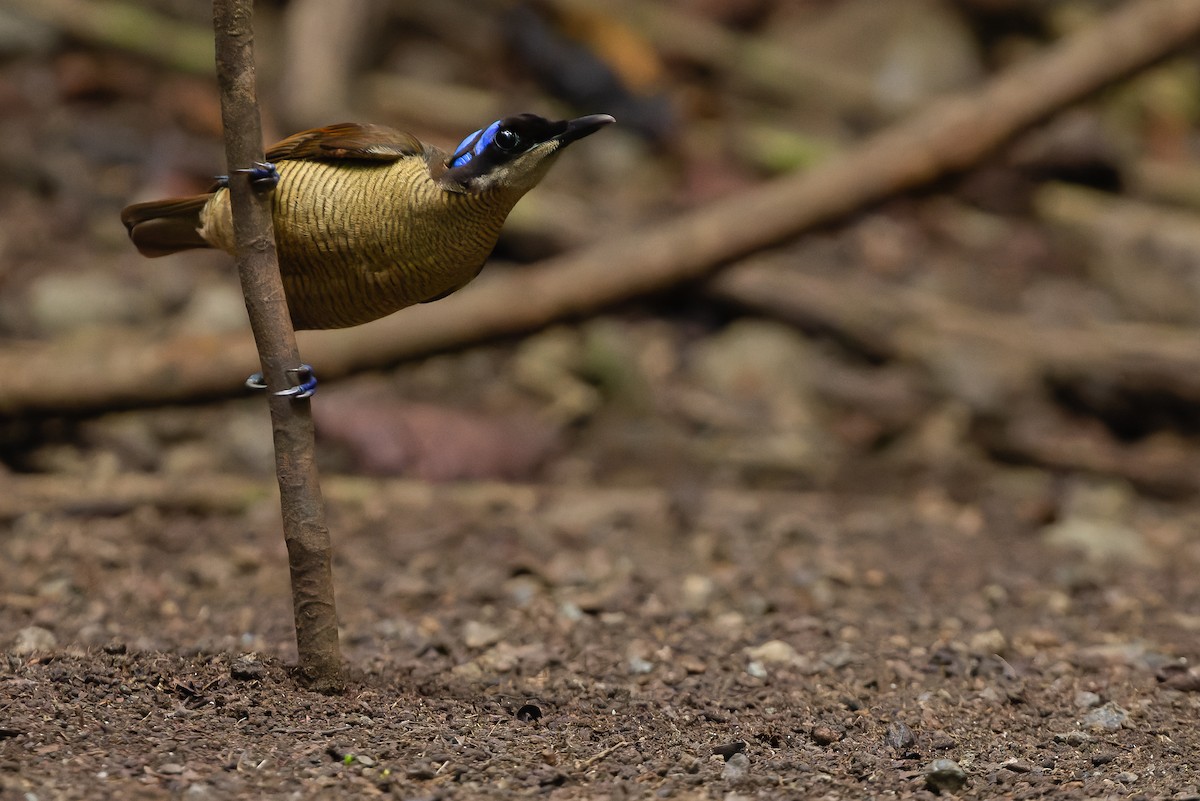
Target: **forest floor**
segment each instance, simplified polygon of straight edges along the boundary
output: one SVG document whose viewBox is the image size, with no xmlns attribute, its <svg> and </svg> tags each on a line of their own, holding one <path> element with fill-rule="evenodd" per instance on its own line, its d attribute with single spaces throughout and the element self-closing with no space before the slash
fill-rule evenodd
<svg viewBox="0 0 1200 801">
<path fill-rule="evenodd" d="M 958 501 L 935 489 L 864 495 L 691 488 L 683 491 L 468 484 L 439 488 L 395 480 L 333 479 L 329 491 L 349 690 L 333 698 L 306 692 L 293 681 L 286 560 L 269 492 L 238 513 L 84 507 L 23 516 L 3 544 L 5 579 L 0 631 L 19 632 L 0 673 L 0 799 L 397 797 L 404 798 L 800 798 L 929 797 L 936 789 L 970 797 L 1198 798 L 1200 679 L 1187 669 L 1200 625 L 1200 546 L 1188 533 L 1200 513 L 1140 506 L 1133 538 L 1037 525 L 1038 510 L 1003 478 Z"/>
</svg>

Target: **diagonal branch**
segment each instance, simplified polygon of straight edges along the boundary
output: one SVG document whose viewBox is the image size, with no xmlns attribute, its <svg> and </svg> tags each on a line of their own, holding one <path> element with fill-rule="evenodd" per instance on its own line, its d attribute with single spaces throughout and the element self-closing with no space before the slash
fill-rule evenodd
<svg viewBox="0 0 1200 801">
<path fill-rule="evenodd" d="M 312 689 L 329 692 L 340 691 L 343 684 L 331 566 L 331 547 L 315 465 L 315 436 L 309 403 L 274 394 L 288 386 L 286 370 L 299 366 L 299 354 L 284 295 L 276 255 L 269 194 L 254 191 L 248 177 L 235 171 L 263 160 L 261 121 L 256 98 L 252 22 L 252 0 L 214 0 L 217 76 L 220 89 L 238 268 L 255 341 L 268 387 L 285 539 L 288 549 L 301 680 Z"/>
</svg>

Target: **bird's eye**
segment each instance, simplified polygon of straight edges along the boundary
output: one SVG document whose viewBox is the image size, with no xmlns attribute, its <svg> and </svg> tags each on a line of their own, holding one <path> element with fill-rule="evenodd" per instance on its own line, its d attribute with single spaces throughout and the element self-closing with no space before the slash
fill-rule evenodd
<svg viewBox="0 0 1200 801">
<path fill-rule="evenodd" d="M 495 135 L 493 140 L 499 149 L 506 152 L 511 152 L 517 149 L 520 143 L 520 137 L 512 131 L 508 129 L 500 129 Z"/>
</svg>

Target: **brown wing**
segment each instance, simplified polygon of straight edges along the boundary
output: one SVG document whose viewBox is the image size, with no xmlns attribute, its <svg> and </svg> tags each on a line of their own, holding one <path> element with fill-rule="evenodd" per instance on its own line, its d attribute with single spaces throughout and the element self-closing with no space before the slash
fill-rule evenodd
<svg viewBox="0 0 1200 801">
<path fill-rule="evenodd" d="M 385 126 L 371 124 L 341 123 L 294 134 L 273 146 L 264 154 L 267 161 L 314 159 L 341 159 L 391 162 L 407 156 L 423 155 L 426 149 L 414 135 Z"/>
</svg>

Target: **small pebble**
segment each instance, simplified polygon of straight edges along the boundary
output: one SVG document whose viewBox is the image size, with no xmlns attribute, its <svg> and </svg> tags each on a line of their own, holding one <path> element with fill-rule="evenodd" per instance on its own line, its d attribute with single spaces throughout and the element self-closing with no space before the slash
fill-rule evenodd
<svg viewBox="0 0 1200 801">
<path fill-rule="evenodd" d="M 405 772 L 406 777 L 413 780 L 424 781 L 432 779 L 437 776 L 437 772 L 429 763 L 423 762 L 420 762 L 408 768 Z"/>
<path fill-rule="evenodd" d="M 1080 691 L 1075 694 L 1074 701 L 1075 706 L 1081 709 L 1090 709 L 1100 705 L 1101 699 L 1099 695 L 1093 692 L 1087 691 Z"/>
<path fill-rule="evenodd" d="M 738 635 L 742 633 L 746 627 L 746 620 L 745 615 L 737 611 L 728 611 L 720 614 L 713 621 L 716 629 L 727 634 L 734 635 Z"/>
<path fill-rule="evenodd" d="M 937 731 L 929 734 L 929 744 L 932 749 L 937 750 L 943 750 L 955 747 L 958 742 L 944 732 Z"/>
<path fill-rule="evenodd" d="M 903 751 L 911 747 L 915 742 L 915 736 L 910 727 L 902 722 L 896 721 L 889 725 L 885 734 L 885 743 L 893 749 L 897 751 Z"/>
<path fill-rule="evenodd" d="M 654 668 L 654 664 L 650 661 L 640 657 L 632 657 L 627 660 L 629 674 L 635 675 L 646 674 L 652 672 Z"/>
<path fill-rule="evenodd" d="M 581 610 L 579 606 L 574 603 L 569 601 L 565 601 L 559 605 L 559 614 L 566 620 L 572 622 L 577 622 L 581 620 L 585 617 L 585 613 Z"/>
<path fill-rule="evenodd" d="M 1200 670 L 1194 668 L 1168 673 L 1160 672 L 1159 677 L 1165 687 L 1186 692 L 1195 692 L 1200 691 Z"/>
<path fill-rule="evenodd" d="M 1007 641 L 1004 635 L 997 629 L 992 629 L 977 633 L 970 638 L 969 645 L 971 652 L 978 654 L 1003 654 L 1007 649 Z"/>
<path fill-rule="evenodd" d="M 739 781 L 744 778 L 749 770 L 750 764 L 749 760 L 745 753 L 738 752 L 732 755 L 727 759 L 722 773 L 722 778 L 727 781 L 734 782 Z"/>
<path fill-rule="evenodd" d="M 1109 702 L 1087 714 L 1080 723 L 1085 729 L 1114 731 L 1120 729 L 1128 719 L 1128 712 L 1113 702 Z"/>
<path fill-rule="evenodd" d="M 837 728 L 824 724 L 819 724 L 812 729 L 811 734 L 813 741 L 820 745 L 829 745 L 844 739 L 844 732 Z"/>
<path fill-rule="evenodd" d="M 265 675 L 265 667 L 262 663 L 251 657 L 241 657 L 231 664 L 230 669 L 230 674 L 233 679 L 242 681 L 261 680 Z"/>
<path fill-rule="evenodd" d="M 956 792 L 965 786 L 967 779 L 967 774 L 955 761 L 947 759 L 937 759 L 930 763 L 925 772 L 925 779 L 926 787 L 935 793 L 948 792 Z"/>
<path fill-rule="evenodd" d="M 768 641 L 758 646 L 746 649 L 746 654 L 751 660 L 767 664 L 779 664 L 796 662 L 799 656 L 794 647 L 783 641 L 777 639 Z"/>
<path fill-rule="evenodd" d="M 502 631 L 496 627 L 489 624 L 477 621 L 468 621 L 463 627 L 463 641 L 468 648 L 475 649 L 488 647 L 496 644 L 502 639 L 503 635 Z"/>
<path fill-rule="evenodd" d="M 713 597 L 715 589 L 715 584 L 712 579 L 706 576 L 695 574 L 690 574 L 684 578 L 681 590 L 683 607 L 689 611 L 698 612 L 702 611 L 708 607 Z"/>
<path fill-rule="evenodd" d="M 539 720 L 543 715 L 542 710 L 536 705 L 527 703 L 517 710 L 516 715 L 517 720 L 524 722 L 533 722 Z"/>
<path fill-rule="evenodd" d="M 747 746 L 746 741 L 735 741 L 713 747 L 713 755 L 721 757 L 727 761 L 734 755 L 745 751 Z"/>
<path fill-rule="evenodd" d="M 37 626 L 28 626 L 19 630 L 15 637 L 11 651 L 15 655 L 22 656 L 40 652 L 52 651 L 58 644 L 56 636 L 50 630 Z"/>
<path fill-rule="evenodd" d="M 768 677 L 768 672 L 762 662 L 756 660 L 752 660 L 747 664 L 746 673 L 755 678 L 760 679 L 764 679 Z"/>
<path fill-rule="evenodd" d="M 1116 780 L 1125 784 L 1131 784 L 1137 782 L 1139 778 L 1138 774 L 1128 771 L 1124 771 L 1117 774 L 1115 778 Z"/>
</svg>

